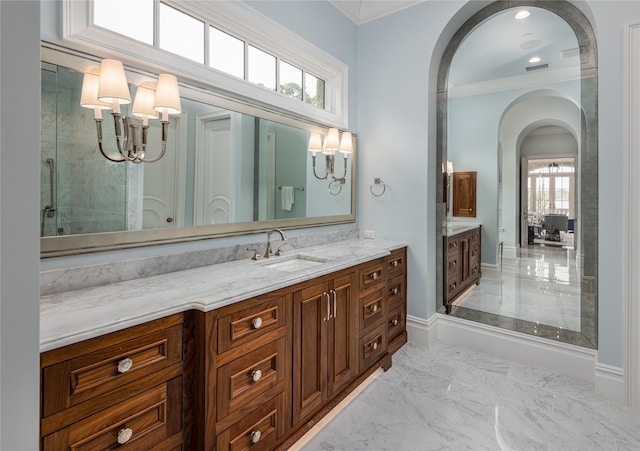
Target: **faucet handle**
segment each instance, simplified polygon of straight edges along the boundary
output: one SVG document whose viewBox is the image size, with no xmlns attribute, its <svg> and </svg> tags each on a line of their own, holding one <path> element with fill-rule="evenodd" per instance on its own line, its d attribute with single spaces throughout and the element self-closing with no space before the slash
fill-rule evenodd
<svg viewBox="0 0 640 451">
<path fill-rule="evenodd" d="M 262 257 L 263 256 L 259 254 L 257 249 L 255 248 L 248 248 L 245 250 L 249 251 L 253 251 L 254 253 L 252 257 L 251 256 L 251 260 L 260 260 Z"/>
<path fill-rule="evenodd" d="M 274 255 L 279 256 L 283 254 L 283 252 L 281 249 L 284 245 L 288 245 L 289 244 L 286 238 L 281 242 Z"/>
</svg>

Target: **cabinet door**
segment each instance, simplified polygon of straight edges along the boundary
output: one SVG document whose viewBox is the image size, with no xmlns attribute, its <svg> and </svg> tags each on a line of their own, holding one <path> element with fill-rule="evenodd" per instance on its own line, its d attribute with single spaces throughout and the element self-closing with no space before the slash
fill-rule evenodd
<svg viewBox="0 0 640 451">
<path fill-rule="evenodd" d="M 476 172 L 455 172 L 453 175 L 453 216 L 462 217 L 476 217 Z"/>
<path fill-rule="evenodd" d="M 327 324 L 330 314 L 330 307 L 329 296 L 326 283 L 320 283 L 294 292 L 294 338 L 293 347 L 294 351 L 293 362 L 293 423 L 295 424 L 321 407 L 326 398 L 327 370 Z"/>
<path fill-rule="evenodd" d="M 329 293 L 331 297 L 332 307 L 332 317 L 328 324 L 329 366 L 328 395 L 338 392 L 352 380 L 356 373 L 358 364 L 357 353 L 356 319 L 357 311 L 354 289 L 355 285 L 355 272 L 336 278 L 331 282 Z"/>
</svg>

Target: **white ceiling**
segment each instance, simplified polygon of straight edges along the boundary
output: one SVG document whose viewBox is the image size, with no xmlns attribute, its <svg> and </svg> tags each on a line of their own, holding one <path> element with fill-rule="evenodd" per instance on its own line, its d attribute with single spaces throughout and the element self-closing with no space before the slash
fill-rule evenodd
<svg viewBox="0 0 640 451">
<path fill-rule="evenodd" d="M 423 2 L 424 0 L 329 0 L 332 4 L 356 24 L 360 24 L 386 16 L 395 12 Z"/>
</svg>

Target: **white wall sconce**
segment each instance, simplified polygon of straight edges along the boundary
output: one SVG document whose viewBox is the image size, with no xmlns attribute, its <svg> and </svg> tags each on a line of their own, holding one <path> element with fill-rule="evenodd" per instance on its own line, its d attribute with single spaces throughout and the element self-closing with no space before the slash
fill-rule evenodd
<svg viewBox="0 0 640 451">
<path fill-rule="evenodd" d="M 80 106 L 94 109 L 94 119 L 96 123 L 98 147 L 104 157 L 113 162 L 151 163 L 160 160 L 165 154 L 170 114 L 181 114 L 180 96 L 176 77 L 169 74 L 160 74 L 156 85 L 149 83 L 138 86 L 132 110 L 132 118 L 121 113 L 120 106 L 132 103 L 122 62 L 105 58 L 101 63 L 99 73 L 85 73 L 83 81 Z M 112 109 L 112 115 L 114 119 L 116 142 L 119 156 L 115 157 L 109 156 L 103 148 L 102 113 L 104 109 Z M 158 118 L 161 113 L 161 150 L 159 156 L 151 159 L 147 158 L 147 142 L 148 120 Z"/>
<path fill-rule="evenodd" d="M 341 137 L 337 128 L 330 128 L 327 137 L 323 139 L 323 135 L 313 131 L 310 136 L 308 150 L 312 153 L 313 165 L 313 173 L 316 178 L 320 180 L 325 180 L 330 178 L 332 182 L 338 182 L 344 185 L 347 173 L 347 161 L 349 156 L 353 151 L 353 138 L 351 133 L 347 131 L 343 132 Z M 337 151 L 343 153 L 344 171 L 342 177 L 337 177 L 335 173 L 335 155 Z M 316 152 L 320 152 L 325 155 L 325 175 L 320 177 L 316 171 Z"/>
</svg>

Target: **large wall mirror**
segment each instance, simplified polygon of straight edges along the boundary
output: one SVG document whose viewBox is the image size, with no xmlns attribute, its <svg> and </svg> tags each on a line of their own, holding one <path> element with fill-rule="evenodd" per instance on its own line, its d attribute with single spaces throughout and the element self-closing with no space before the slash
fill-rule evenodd
<svg viewBox="0 0 640 451">
<path fill-rule="evenodd" d="M 447 309 L 451 315 L 589 348 L 597 348 L 597 73 L 596 44 L 590 24 L 581 12 L 568 2 L 506 2 L 498 1 L 481 10 L 460 28 L 445 51 L 439 74 L 438 163 L 442 171 L 438 173 L 439 206 L 437 220 L 444 240 L 465 226 L 481 225 L 481 244 L 482 276 L 478 285 L 459 295 Z M 454 217 L 455 205 L 451 206 L 451 172 L 475 172 L 476 211 L 473 218 Z M 451 258 L 438 243 L 439 272 L 438 297 L 444 300 L 451 283 L 444 280 L 443 264 L 451 264 Z"/>
<path fill-rule="evenodd" d="M 138 164 L 109 162 L 98 150 L 93 111 L 79 106 L 84 72 L 98 60 L 43 46 L 41 128 L 41 251 L 43 257 L 255 232 L 275 227 L 290 228 L 351 222 L 355 222 L 355 136 L 352 154 L 335 153 L 335 172 L 340 180 L 332 182 L 332 178 L 321 180 L 314 175 L 312 156 L 307 149 L 311 132 L 327 133 L 327 128 L 257 108 L 195 87 L 180 86 L 182 113 L 170 117 L 166 155 L 159 162 Z M 113 120 L 105 113 L 103 138 L 105 151 L 117 154 Z M 149 154 L 158 154 L 160 147 L 160 121 L 149 121 Z M 316 173 L 324 176 L 324 157 L 320 153 Z M 128 79 L 143 80 L 145 75 L 128 69 Z M 129 87 L 134 98 L 136 88 L 133 84 Z M 122 112 L 128 114 L 127 104 Z"/>
</svg>

